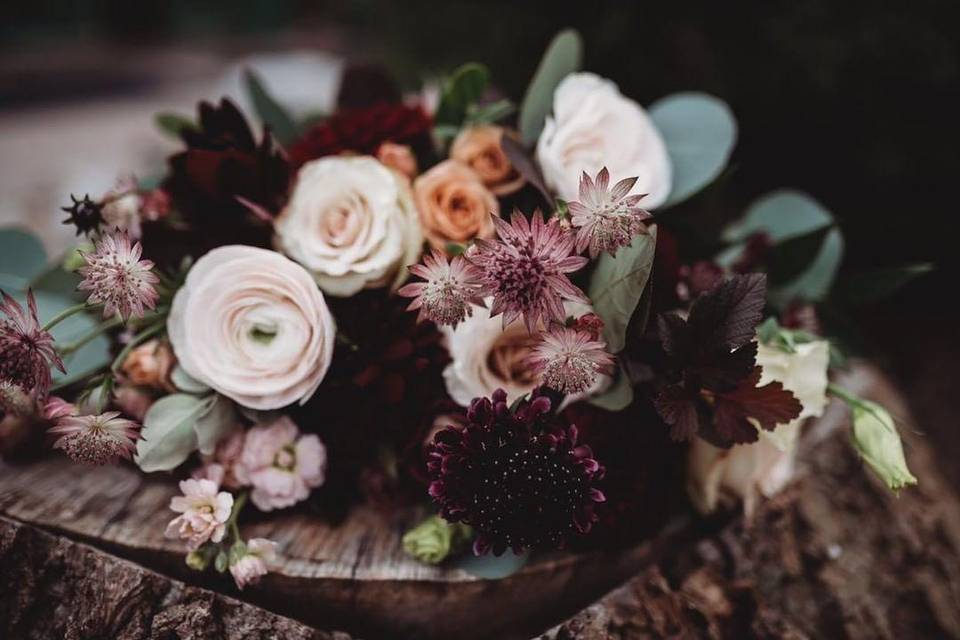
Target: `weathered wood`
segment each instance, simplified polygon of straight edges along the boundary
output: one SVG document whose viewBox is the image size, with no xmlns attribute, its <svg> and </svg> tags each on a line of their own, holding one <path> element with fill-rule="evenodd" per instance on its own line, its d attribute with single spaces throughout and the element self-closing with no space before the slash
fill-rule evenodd
<svg viewBox="0 0 960 640">
<path fill-rule="evenodd" d="M 692 548 L 671 548 L 652 566 L 545 636 L 554 639 L 696 637 L 725 638 L 850 638 L 855 639 L 960 638 L 960 500 L 935 466 L 929 443 L 905 429 L 910 464 L 921 483 L 895 496 L 864 471 L 841 431 L 830 429 L 831 419 L 822 421 L 802 452 L 803 476 L 782 494 L 762 504 L 750 522 L 737 519 Z M 863 369 L 855 380 L 864 395 L 883 402 L 899 416 L 908 416 L 907 408 L 889 383 Z"/>
<path fill-rule="evenodd" d="M 33 527 L 0 517 L 0 638 L 7 640 L 92 639 L 131 640 L 155 639 L 206 640 L 214 638 L 226 640 L 282 639 L 287 640 L 351 640 L 346 633 L 320 631 L 227 596 L 181 583 L 85 545 L 42 532 Z"/>
</svg>

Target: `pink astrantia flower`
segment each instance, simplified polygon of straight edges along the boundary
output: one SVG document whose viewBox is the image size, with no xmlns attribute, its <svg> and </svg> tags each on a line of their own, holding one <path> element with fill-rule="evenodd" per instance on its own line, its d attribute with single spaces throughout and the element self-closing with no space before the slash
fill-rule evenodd
<svg viewBox="0 0 960 640">
<path fill-rule="evenodd" d="M 158 296 L 154 286 L 160 281 L 152 271 L 154 264 L 151 260 L 141 260 L 142 248 L 139 242 L 132 244 L 126 231 L 117 230 L 112 234 L 103 235 L 96 243 L 96 250 L 92 253 L 80 253 L 87 264 L 78 270 L 84 279 L 78 286 L 79 290 L 90 291 L 88 302 L 92 304 L 104 304 L 104 318 L 116 314 L 126 321 L 131 317 L 143 317 L 145 308 L 154 309 Z"/>
<path fill-rule="evenodd" d="M 220 491 L 217 484 L 209 480 L 186 479 L 180 482 L 180 489 L 183 495 L 172 497 L 170 504 L 170 509 L 181 514 L 170 522 L 165 532 L 166 538 L 178 538 L 186 540 L 189 550 L 195 550 L 208 541 L 219 542 L 223 540 L 234 503 L 233 496 L 228 492 Z"/>
<path fill-rule="evenodd" d="M 300 435 L 299 430 L 289 417 L 283 416 L 268 425 L 255 427 L 247 432 L 242 453 L 234 471 L 238 480 L 253 487 L 250 497 L 255 506 L 263 512 L 291 506 L 307 498 L 311 489 L 320 486 L 325 481 L 326 449 L 316 434 Z"/>
<path fill-rule="evenodd" d="M 614 361 L 613 357 L 606 351 L 604 342 L 597 340 L 587 331 L 555 325 L 540 335 L 540 341 L 533 349 L 528 362 L 533 369 L 540 374 L 543 384 L 564 394 L 572 394 L 584 392 L 592 386 L 600 373 L 609 373 Z"/>
<path fill-rule="evenodd" d="M 482 299 L 478 294 L 480 273 L 477 269 L 461 256 L 455 256 L 448 262 L 447 256 L 437 250 L 433 250 L 430 255 L 425 256 L 422 264 L 413 265 L 408 268 L 413 274 L 423 278 L 426 282 L 417 282 L 405 285 L 397 292 L 403 296 L 416 298 L 409 305 L 408 310 L 419 309 L 418 321 L 430 320 L 439 325 L 455 326 L 472 315 L 472 305 L 485 306 Z"/>
<path fill-rule="evenodd" d="M 27 310 L 6 293 L 0 290 L 0 367 L 0 388 L 3 392 L 0 396 L 0 407 L 12 412 L 17 408 L 18 413 L 33 407 L 35 402 L 45 402 L 51 383 L 51 367 L 54 366 L 65 373 L 64 365 L 55 348 L 53 338 L 39 323 L 36 301 L 32 291 L 27 292 Z"/>
<path fill-rule="evenodd" d="M 268 573 L 269 565 L 275 561 L 277 544 L 270 540 L 262 538 L 253 538 L 246 542 L 246 552 L 229 567 L 230 571 L 234 578 L 238 588 L 242 590 L 246 585 L 256 583 L 264 575 Z"/>
<path fill-rule="evenodd" d="M 609 189 L 609 171 L 604 166 L 593 181 L 584 171 L 581 177 L 579 192 L 580 201 L 568 203 L 572 225 L 577 228 L 577 250 L 580 254 L 589 246 L 591 259 L 605 251 L 614 256 L 618 248 L 630 245 L 635 236 L 646 231 L 644 221 L 651 216 L 637 205 L 645 195 L 627 195 L 637 181 L 637 177 L 627 178 L 619 181 Z"/>
<path fill-rule="evenodd" d="M 108 412 L 100 415 L 67 415 L 59 418 L 54 427 L 49 429 L 49 433 L 60 436 L 53 446 L 64 451 L 67 456 L 79 463 L 94 465 L 100 465 L 116 462 L 119 458 L 131 460 L 140 427 L 137 423 L 119 417 L 120 412 Z"/>
<path fill-rule="evenodd" d="M 43 415 L 45 419 L 55 421 L 63 417 L 77 415 L 78 411 L 74 404 L 68 402 L 62 398 L 55 396 L 50 396 L 43 408 Z"/>
<path fill-rule="evenodd" d="M 556 217 L 545 222 L 541 213 L 536 211 L 529 222 L 520 211 L 514 211 L 510 223 L 494 218 L 499 241 L 478 239 L 468 258 L 482 270 L 482 296 L 492 295 L 491 317 L 503 313 L 503 327 L 507 326 L 521 315 L 529 332 L 535 332 L 539 321 L 562 320 L 564 316 L 563 299 L 586 302 L 583 292 L 571 283 L 565 274 L 580 270 L 589 260 L 572 254 L 575 241 L 573 235 L 561 227 Z"/>
</svg>

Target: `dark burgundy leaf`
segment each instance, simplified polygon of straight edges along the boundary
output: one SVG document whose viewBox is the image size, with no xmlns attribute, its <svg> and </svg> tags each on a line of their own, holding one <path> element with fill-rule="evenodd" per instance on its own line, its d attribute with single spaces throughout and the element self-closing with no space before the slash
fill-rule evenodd
<svg viewBox="0 0 960 640">
<path fill-rule="evenodd" d="M 654 400 L 655 407 L 663 420 L 671 426 L 671 438 L 677 441 L 688 440 L 698 432 L 698 423 L 697 398 L 680 384 L 664 387 Z"/>
<path fill-rule="evenodd" d="M 707 346 L 714 348 L 722 347 L 733 351 L 754 339 L 757 326 L 762 318 L 762 312 L 766 302 L 766 275 L 757 273 L 734 276 L 696 299 L 691 308 L 688 323 L 700 348 Z"/>
<path fill-rule="evenodd" d="M 695 377 L 698 385 L 717 392 L 728 391 L 737 387 L 739 383 L 754 370 L 758 346 L 756 342 L 750 342 L 731 352 L 717 351 L 701 359 L 701 363 L 685 372 L 687 379 Z"/>
<path fill-rule="evenodd" d="M 766 430 L 772 430 L 779 424 L 787 423 L 799 416 L 803 406 L 790 391 L 784 389 L 781 383 L 773 382 L 757 387 L 762 371 L 760 367 L 755 367 L 752 374 L 746 378 L 732 391 L 716 395 L 714 418 L 714 425 L 720 436 L 734 443 L 755 442 L 758 437 L 754 421 Z"/>
</svg>

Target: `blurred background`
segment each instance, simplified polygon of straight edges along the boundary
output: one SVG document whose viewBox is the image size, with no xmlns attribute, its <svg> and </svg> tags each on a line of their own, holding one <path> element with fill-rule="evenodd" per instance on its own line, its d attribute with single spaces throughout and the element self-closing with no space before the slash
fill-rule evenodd
<svg viewBox="0 0 960 640">
<path fill-rule="evenodd" d="M 383 64 L 410 90 L 466 61 L 486 62 L 504 93 L 519 99 L 553 33 L 574 26 L 585 36 L 587 69 L 616 80 L 624 93 L 645 104 L 674 91 L 693 89 L 710 92 L 729 102 L 740 124 L 740 138 L 729 173 L 676 214 L 705 237 L 763 193 L 778 187 L 796 187 L 814 195 L 839 218 L 847 240 L 845 271 L 932 261 L 937 269 L 855 318 L 864 333 L 861 348 L 883 363 L 905 388 L 925 434 L 937 440 L 953 480 L 960 483 L 960 440 L 950 401 L 960 389 L 960 342 L 956 335 L 957 209 L 952 191 L 960 165 L 960 4 L 947 0 L 877 3 L 864 0 L 772 0 L 735 3 L 583 2 L 570 6 L 502 1 L 350 1 L 263 0 L 230 3 L 205 0 L 37 0 L 3 3 L 0 18 L 0 225 L 23 223 L 46 237 L 53 252 L 71 241 L 56 209 L 73 193 L 100 194 L 124 171 L 155 175 L 175 145 L 151 124 L 158 110 L 192 114 L 196 100 L 228 94 L 245 103 L 238 76 L 244 65 L 258 68 L 274 95 L 300 113 L 330 108 L 345 60 Z"/>
</svg>

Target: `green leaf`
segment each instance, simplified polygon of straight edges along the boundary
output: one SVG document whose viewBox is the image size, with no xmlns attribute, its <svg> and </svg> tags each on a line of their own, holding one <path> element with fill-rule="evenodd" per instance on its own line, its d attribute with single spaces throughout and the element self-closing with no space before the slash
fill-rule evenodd
<svg viewBox="0 0 960 640">
<path fill-rule="evenodd" d="M 812 302 L 817 302 L 825 298 L 832 286 L 835 277 L 842 261 L 844 246 L 844 242 L 842 234 L 838 228 L 833 228 L 826 235 L 816 257 L 807 269 L 797 277 L 783 286 L 773 287 L 769 290 L 770 303 L 781 309 L 792 301 L 797 299 Z"/>
<path fill-rule="evenodd" d="M 214 563 L 215 568 L 218 572 L 222 573 L 227 570 L 229 564 L 229 560 L 228 553 L 221 549 L 217 554 L 215 558 Z"/>
<path fill-rule="evenodd" d="M 934 266 L 930 263 L 918 263 L 898 267 L 880 268 L 854 274 L 838 282 L 831 293 L 831 298 L 844 305 L 851 307 L 866 305 L 879 301 L 892 295 L 911 281 L 933 270 Z"/>
<path fill-rule="evenodd" d="M 508 99 L 503 99 L 496 102 L 480 106 L 476 105 L 469 107 L 467 111 L 466 124 L 473 125 L 495 123 L 511 115 L 516 111 L 516 107 L 512 101 Z"/>
<path fill-rule="evenodd" d="M 299 128 L 295 120 L 268 92 L 255 72 L 249 69 L 244 74 L 247 90 L 256 111 L 261 120 L 269 127 L 276 140 L 282 145 L 286 145 L 294 141 L 299 135 Z"/>
<path fill-rule="evenodd" d="M 47 264 L 47 256 L 41 241 L 28 231 L 17 228 L 9 227 L 0 229 L 0 286 L 9 292 L 26 288 L 29 282 L 44 271 Z"/>
<path fill-rule="evenodd" d="M 715 180 L 726 166 L 737 139 L 737 123 L 728 105 L 720 99 L 704 93 L 684 92 L 667 96 L 654 103 L 649 110 L 650 116 L 664 140 L 673 168 L 671 193 L 664 206 L 674 205 L 694 195 Z"/>
<path fill-rule="evenodd" d="M 447 253 L 451 258 L 456 256 L 463 255 L 466 251 L 467 248 L 466 245 L 450 242 L 446 244 L 445 249 Z"/>
<path fill-rule="evenodd" d="M 591 276 L 588 291 L 594 310 L 604 320 L 604 336 L 610 353 L 616 353 L 622 350 L 626 341 L 626 332 L 632 315 L 637 308 L 649 279 L 652 270 L 656 241 L 656 227 L 652 227 L 648 235 L 637 235 L 629 246 L 620 248 L 614 258 L 605 252 L 598 260 L 596 268 Z"/>
<path fill-rule="evenodd" d="M 167 112 L 161 112 L 154 115 L 155 124 L 162 132 L 171 137 L 179 140 L 184 131 L 192 130 L 196 130 L 197 126 L 189 117 L 178 114 Z"/>
<path fill-rule="evenodd" d="M 595 396 L 588 399 L 589 403 L 602 409 L 610 411 L 621 411 L 631 404 L 634 396 L 632 386 L 628 377 L 622 368 L 618 368 L 612 385 L 607 391 L 600 395 Z"/>
<path fill-rule="evenodd" d="M 172 371 L 170 378 L 175 388 L 185 393 L 199 395 L 208 393 L 211 389 L 208 385 L 192 377 L 178 363 Z"/>
<path fill-rule="evenodd" d="M 435 117 L 435 122 L 440 125 L 451 125 L 459 127 L 464 121 L 470 107 L 476 104 L 481 98 L 489 83 L 489 71 L 484 65 L 477 63 L 468 63 L 455 70 L 451 76 L 445 82 L 441 92 L 440 100 Z"/>
<path fill-rule="evenodd" d="M 95 338 L 76 351 L 62 359 L 68 373 L 64 374 L 53 368 L 53 383 L 57 384 L 82 378 L 106 366 L 110 361 L 110 341 L 102 335 Z M 96 329 L 101 321 L 99 314 L 77 313 L 59 323 L 52 329 L 51 334 L 58 345 L 62 346 L 80 339 Z M 35 296 L 41 322 L 76 304 L 76 300 L 37 289 Z M 25 305 L 25 294 L 14 295 L 21 303 Z"/>
<path fill-rule="evenodd" d="M 582 38 L 576 30 L 567 29 L 558 33 L 550 43 L 527 89 L 521 108 L 519 119 L 520 134 L 524 144 L 532 145 L 542 133 L 547 115 L 552 111 L 555 90 L 562 80 L 568 75 L 579 70 L 582 64 L 583 48 Z"/>
<path fill-rule="evenodd" d="M 743 218 L 725 229 L 722 239 L 732 243 L 744 241 L 751 235 L 758 232 L 765 232 L 775 244 L 834 224 L 834 219 L 831 213 L 818 202 L 808 195 L 798 191 L 785 189 L 772 192 L 754 201 L 748 208 Z"/>
<path fill-rule="evenodd" d="M 518 555 L 509 551 L 498 557 L 491 554 L 476 556 L 469 554 L 453 564 L 453 566 L 479 578 L 486 579 L 502 579 L 520 570 L 527 562 L 529 558 L 529 551 Z"/>
<path fill-rule="evenodd" d="M 142 438 L 137 444 L 136 463 L 145 472 L 172 470 L 184 461 L 197 448 L 198 439 L 195 427 L 198 421 L 209 412 L 217 401 L 217 396 L 213 395 L 203 398 L 191 395 L 178 393 L 163 397 L 152 405 L 145 416 L 143 428 L 141 432 Z"/>
<path fill-rule="evenodd" d="M 213 454 L 216 444 L 236 429 L 239 425 L 238 418 L 233 402 L 227 397 L 220 395 L 214 395 L 215 399 L 209 410 L 196 421 L 194 428 L 197 439 L 197 450 L 204 455 L 209 455 Z"/>
<path fill-rule="evenodd" d="M 864 460 L 881 480 L 892 490 L 896 491 L 908 485 L 916 484 L 917 480 L 909 470 L 907 466 L 900 437 L 892 417 L 881 405 L 860 399 L 852 408 L 853 414 L 853 444 Z"/>
<path fill-rule="evenodd" d="M 767 267 L 768 281 L 771 286 L 787 283 L 803 274 L 813 263 L 819 252 L 831 227 L 824 227 L 801 235 L 792 237 L 774 246 L 767 261 Z"/>
</svg>

